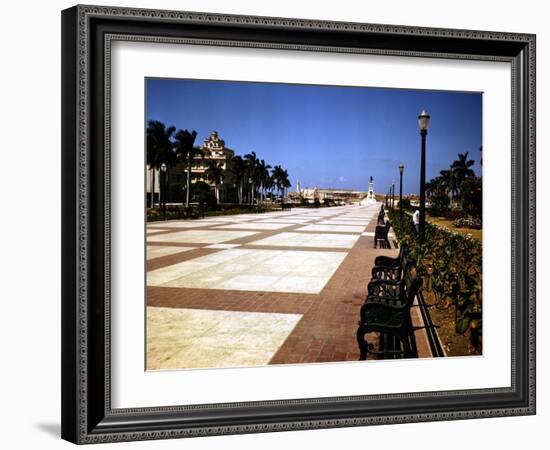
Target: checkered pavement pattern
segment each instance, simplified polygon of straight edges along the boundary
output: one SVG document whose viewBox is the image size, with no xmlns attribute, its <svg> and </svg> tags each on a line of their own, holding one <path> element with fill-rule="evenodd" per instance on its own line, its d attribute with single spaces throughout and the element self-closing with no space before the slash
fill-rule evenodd
<svg viewBox="0 0 550 450">
<path fill-rule="evenodd" d="M 358 361 L 359 355 L 355 336 L 360 306 L 364 299 L 375 255 L 396 256 L 398 249 L 375 249 L 373 239 L 379 205 L 348 205 L 328 208 L 295 208 L 289 211 L 221 216 L 196 220 L 152 222 L 147 227 L 146 266 L 147 301 L 146 316 L 146 366 L 148 370 L 162 370 L 200 368 L 240 367 L 277 364 Z M 419 356 L 430 356 L 426 340 L 421 336 L 417 340 Z M 420 317 L 413 317 L 413 322 L 419 323 Z"/>
</svg>

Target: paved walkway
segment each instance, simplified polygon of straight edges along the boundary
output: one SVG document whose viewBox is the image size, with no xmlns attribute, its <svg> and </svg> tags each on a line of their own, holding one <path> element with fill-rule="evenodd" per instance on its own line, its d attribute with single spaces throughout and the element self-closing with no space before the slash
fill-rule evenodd
<svg viewBox="0 0 550 450">
<path fill-rule="evenodd" d="M 374 257 L 379 254 L 396 255 L 397 249 L 374 249 L 373 238 L 379 205 L 311 209 L 297 208 L 290 211 L 219 217 L 190 221 L 153 222 L 147 226 L 147 366 L 149 370 L 182 368 L 243 366 L 273 364 L 348 361 L 356 361 L 359 355 L 355 336 L 360 307 L 365 295 Z M 419 356 L 427 356 L 424 341 L 419 339 Z"/>
</svg>

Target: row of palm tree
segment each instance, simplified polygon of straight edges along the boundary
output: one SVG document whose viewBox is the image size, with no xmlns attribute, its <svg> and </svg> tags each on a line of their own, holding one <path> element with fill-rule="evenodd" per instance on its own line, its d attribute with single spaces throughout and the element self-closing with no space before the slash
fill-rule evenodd
<svg viewBox="0 0 550 450">
<path fill-rule="evenodd" d="M 185 161 L 187 168 L 186 206 L 189 206 L 190 197 L 189 199 L 192 162 L 195 156 L 203 152 L 193 145 L 197 135 L 196 131 L 181 130 L 176 131 L 176 128 L 172 126 L 168 127 L 163 123 L 155 120 L 148 121 L 147 131 L 146 162 L 150 169 L 151 181 L 151 207 L 154 207 L 155 177 L 155 173 L 161 168 L 163 164 L 169 167 L 175 165 L 179 161 Z"/>
<path fill-rule="evenodd" d="M 233 157 L 230 163 L 229 170 L 234 180 L 237 191 L 238 200 L 239 204 L 243 204 L 245 187 L 248 183 L 247 203 L 253 204 L 257 201 L 262 202 L 266 200 L 268 193 L 272 193 L 275 188 L 283 199 L 284 198 L 286 189 L 291 186 L 288 171 L 279 165 L 272 166 L 266 163 L 264 159 L 259 159 L 254 151 L 250 153 L 243 156 L 245 157 L 237 156 Z"/>
<path fill-rule="evenodd" d="M 273 167 L 257 157 L 256 153 L 253 151 L 243 156 L 234 156 L 225 167 L 221 162 L 209 161 L 204 175 L 214 186 L 216 200 L 220 204 L 220 187 L 227 176 L 231 177 L 237 190 L 238 203 L 243 205 L 245 194 L 245 187 L 248 183 L 247 201 L 252 205 L 257 201 L 262 202 L 266 199 L 266 194 L 276 188 L 284 199 L 285 190 L 291 186 L 289 179 L 288 171 L 277 165 Z M 147 127 L 147 149 L 146 154 L 147 164 L 151 170 L 151 192 L 155 193 L 155 174 L 164 164 L 168 167 L 174 166 L 179 162 L 184 162 L 186 169 L 186 195 L 185 204 L 189 208 L 193 160 L 198 157 L 205 157 L 202 149 L 195 146 L 197 131 L 177 130 L 174 126 L 168 127 L 160 121 L 150 120 Z M 151 195 L 151 207 L 154 207 L 154 195 Z"/>
<path fill-rule="evenodd" d="M 475 178 L 475 173 L 471 167 L 475 164 L 474 160 L 468 158 L 468 152 L 458 154 L 458 158 L 453 162 L 447 170 L 440 171 L 440 175 L 426 183 L 426 192 L 428 197 L 432 197 L 444 195 L 449 197 L 451 206 L 456 205 L 461 198 L 461 189 L 464 181 L 471 178 Z"/>
</svg>

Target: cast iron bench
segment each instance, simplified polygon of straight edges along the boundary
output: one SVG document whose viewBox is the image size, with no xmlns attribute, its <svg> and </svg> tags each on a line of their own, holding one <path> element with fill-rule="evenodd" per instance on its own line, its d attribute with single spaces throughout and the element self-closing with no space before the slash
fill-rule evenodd
<svg viewBox="0 0 550 450">
<path fill-rule="evenodd" d="M 408 257 L 408 248 L 406 244 L 402 244 L 400 248 L 399 255 L 395 258 L 382 255 L 375 257 L 374 266 L 371 271 L 372 279 L 391 280 L 400 280 L 407 263 Z"/>
<path fill-rule="evenodd" d="M 374 244 L 375 249 L 379 244 L 379 248 L 391 248 L 390 243 L 388 239 L 388 235 L 391 224 L 388 220 L 384 225 L 377 225 L 375 229 Z"/>
<path fill-rule="evenodd" d="M 416 270 L 412 263 L 408 261 L 401 281 L 373 280 L 369 283 L 369 293 L 360 310 L 361 319 L 358 323 L 357 337 L 360 353 L 360 360 L 365 360 L 369 353 L 385 358 L 405 357 L 406 358 L 417 357 L 416 345 L 410 315 L 410 310 L 422 284 L 422 279 L 416 275 Z M 365 337 L 366 333 L 379 332 L 379 350 L 375 351 L 371 349 Z"/>
</svg>

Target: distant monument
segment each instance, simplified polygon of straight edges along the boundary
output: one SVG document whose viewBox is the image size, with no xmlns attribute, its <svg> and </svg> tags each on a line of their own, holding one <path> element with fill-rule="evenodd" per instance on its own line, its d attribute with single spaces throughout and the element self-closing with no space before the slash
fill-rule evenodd
<svg viewBox="0 0 550 450">
<path fill-rule="evenodd" d="M 375 204 L 376 202 L 376 197 L 374 191 L 374 185 L 373 178 L 374 177 L 370 176 L 369 189 L 366 197 L 362 200 L 360 204 L 362 205 L 366 205 Z"/>
</svg>

